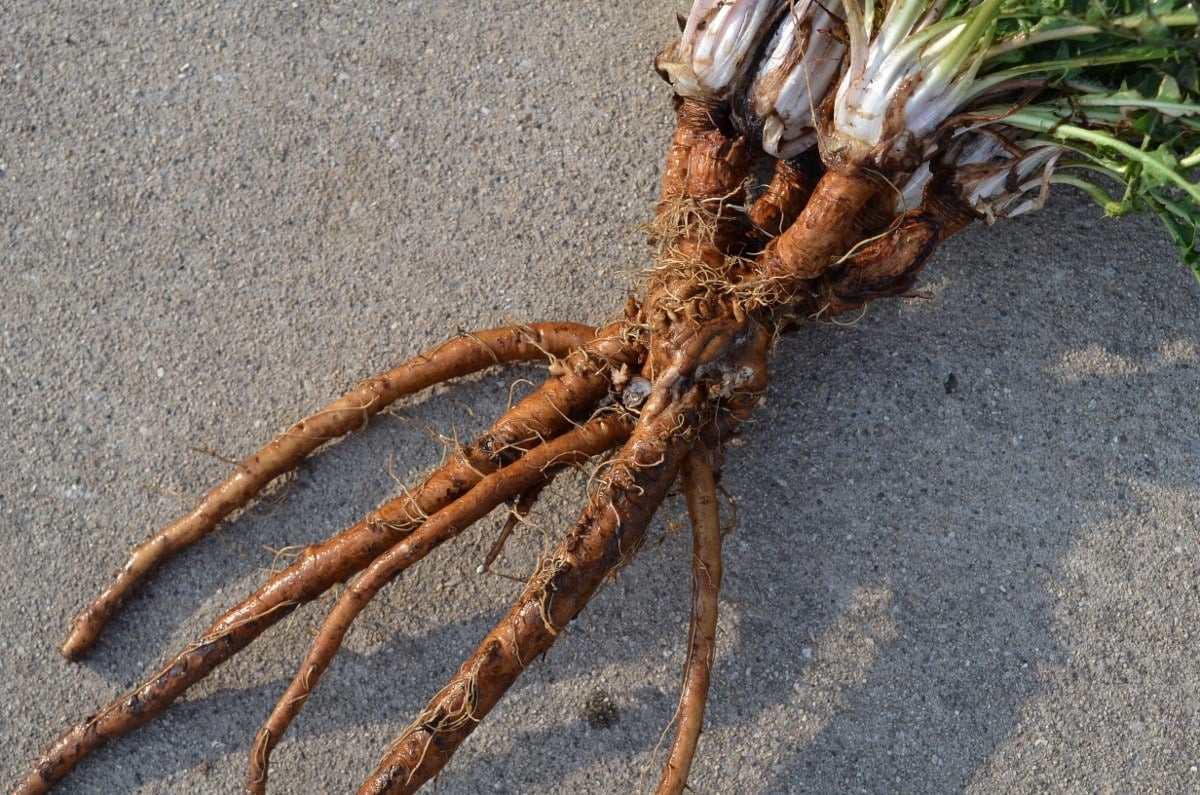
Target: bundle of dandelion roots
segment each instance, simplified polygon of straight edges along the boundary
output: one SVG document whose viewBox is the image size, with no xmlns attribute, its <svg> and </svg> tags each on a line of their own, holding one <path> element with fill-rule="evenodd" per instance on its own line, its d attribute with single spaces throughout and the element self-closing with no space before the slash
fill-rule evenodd
<svg viewBox="0 0 1200 795">
<path fill-rule="evenodd" d="M 223 616 L 144 684 L 71 728 L 46 751 L 16 791 L 45 792 L 94 749 L 155 717 L 195 683 L 297 607 L 349 580 L 296 675 L 253 743 L 246 791 L 265 790 L 269 755 L 323 675 L 355 617 L 377 591 L 438 546 L 499 507 L 523 514 L 562 469 L 603 460 L 579 520 L 534 568 L 517 603 L 391 747 L 362 792 L 411 792 L 435 776 L 528 664 L 546 651 L 602 583 L 637 552 L 657 507 L 679 482 L 693 526 L 693 604 L 681 698 L 659 792 L 682 792 L 697 748 L 714 651 L 721 534 L 714 489 L 724 442 L 751 413 L 766 386 L 768 351 L 777 336 L 807 319 L 835 316 L 880 297 L 906 295 L 939 242 L 976 219 L 988 223 L 1041 209 L 1054 182 L 1081 188 L 1110 215 L 1145 209 L 1160 216 L 1183 258 L 1199 274 L 1200 186 L 1189 177 L 1200 163 L 1197 5 L 1178 2 L 960 2 L 903 0 L 867 5 L 828 0 L 700 0 L 683 23 L 683 37 L 659 57 L 657 67 L 674 88 L 677 122 L 651 232 L 653 267 L 619 319 L 600 329 L 568 323 L 539 323 L 463 335 L 365 383 L 265 445 L 186 515 L 137 548 L 112 583 L 77 619 L 61 651 L 72 660 L 84 655 L 127 594 L 165 559 L 206 535 L 270 483 L 402 396 L 500 363 L 549 359 L 548 379 L 419 485 L 326 542 L 306 548 L 300 558 Z"/>
</svg>

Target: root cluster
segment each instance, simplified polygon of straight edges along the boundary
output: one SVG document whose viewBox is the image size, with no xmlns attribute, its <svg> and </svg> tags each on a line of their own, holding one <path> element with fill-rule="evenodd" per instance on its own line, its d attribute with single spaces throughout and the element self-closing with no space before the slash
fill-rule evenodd
<svg viewBox="0 0 1200 795">
<path fill-rule="evenodd" d="M 137 548 L 111 585 L 79 616 L 61 650 L 70 660 L 84 656 L 126 595 L 159 564 L 205 534 L 324 444 L 352 430 L 402 396 L 499 363 L 548 359 L 549 377 L 473 442 L 458 448 L 424 483 L 375 510 L 339 535 L 311 547 L 226 614 L 143 685 L 67 730 L 41 757 L 16 792 L 45 792 L 94 749 L 152 719 L 195 683 L 293 610 L 349 579 L 294 678 L 253 742 L 246 791 L 265 791 L 271 752 L 312 693 L 362 608 L 382 587 L 498 506 L 517 503 L 526 511 L 546 483 L 562 468 L 609 457 L 577 521 L 535 569 L 520 597 L 446 685 L 393 743 L 362 792 L 411 792 L 436 775 L 531 661 L 548 650 L 605 580 L 635 555 L 661 502 L 681 482 L 694 530 L 693 605 L 681 703 L 659 792 L 682 792 L 697 747 L 715 650 L 721 531 L 714 499 L 723 443 L 751 413 L 766 387 L 768 350 L 779 334 L 808 318 L 836 316 L 880 296 L 904 294 L 939 241 L 972 219 L 953 202 L 934 194 L 919 211 L 890 214 L 887 186 L 871 175 L 827 170 L 813 157 L 777 162 L 767 186 L 750 186 L 749 176 L 764 155 L 732 128 L 727 109 L 679 99 L 677 124 L 651 235 L 654 265 L 620 319 L 601 329 L 563 323 L 541 323 L 464 334 L 366 383 L 285 432 L 242 463 L 189 513 Z"/>
</svg>

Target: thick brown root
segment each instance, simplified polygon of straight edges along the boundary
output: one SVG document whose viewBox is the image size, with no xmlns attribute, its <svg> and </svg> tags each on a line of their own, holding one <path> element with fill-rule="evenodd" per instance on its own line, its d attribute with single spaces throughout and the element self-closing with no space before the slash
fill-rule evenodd
<svg viewBox="0 0 1200 795">
<path fill-rule="evenodd" d="M 813 152 L 799 157 L 797 163 L 787 160 L 777 160 L 771 181 L 750 209 L 747 217 L 760 234 L 765 234 L 768 240 L 777 236 L 793 224 L 811 196 L 823 170 L 819 158 Z"/>
<path fill-rule="evenodd" d="M 742 190 L 744 181 L 753 160 L 753 154 L 745 138 L 733 131 L 728 109 L 714 106 L 692 99 L 681 98 L 676 101 L 677 128 L 668 155 L 660 193 L 659 210 L 683 198 L 698 202 L 727 198 Z"/>
<path fill-rule="evenodd" d="M 570 323 L 539 323 L 464 334 L 418 356 L 388 372 L 367 381 L 313 415 L 299 421 L 237 466 L 236 472 L 209 492 L 191 511 L 136 548 L 113 582 L 75 618 L 68 636 L 59 650 L 67 659 L 78 660 L 94 645 L 96 638 L 129 592 L 155 567 L 215 528 L 220 521 L 252 500 L 269 482 L 296 467 L 320 446 L 361 426 L 367 419 L 400 398 L 441 382 L 477 371 L 498 363 L 564 357 L 595 337 L 595 328 Z"/>
<path fill-rule="evenodd" d="M 975 212 L 955 198 L 956 193 L 934 183 L 926 190 L 921 207 L 907 212 L 894 219 L 888 229 L 846 258 L 844 262 L 826 272 L 809 288 L 797 312 L 803 316 L 828 317 L 856 309 L 877 298 L 904 295 L 911 291 L 920 272 L 940 243 L 975 220 Z"/>
<path fill-rule="evenodd" d="M 754 160 L 746 139 L 732 130 L 728 109 L 709 105 L 692 99 L 680 99 L 676 106 L 677 128 L 670 150 L 651 236 L 660 249 L 658 266 L 663 260 L 702 261 L 719 270 L 723 267 L 726 255 L 740 253 L 749 225 L 743 213 L 729 209 L 745 202 L 745 181 Z"/>
<path fill-rule="evenodd" d="M 746 181 L 755 163 L 767 157 L 735 121 L 728 101 L 676 100 L 677 130 L 669 154 L 651 233 L 654 262 L 640 297 L 630 299 L 624 320 L 600 331 L 575 324 L 535 324 L 464 335 L 366 383 L 275 438 L 202 499 L 191 512 L 137 547 L 115 580 L 76 620 L 60 651 L 71 660 L 85 654 L 121 602 L 160 563 L 199 539 L 323 445 L 346 434 L 403 395 L 503 362 L 551 358 L 551 378 L 417 487 L 333 538 L 305 549 L 299 559 L 213 623 L 206 633 L 135 691 L 69 729 L 42 757 L 17 790 L 18 795 L 45 792 L 95 748 L 151 720 L 190 687 L 294 609 L 362 571 L 329 616 L 296 676 L 255 740 L 247 786 L 252 793 L 264 790 L 269 755 L 327 669 L 357 614 L 386 583 L 509 498 L 531 501 L 556 470 L 625 444 L 575 525 L 533 574 L 518 601 L 390 749 L 361 793 L 411 792 L 436 775 L 532 660 L 549 650 L 560 630 L 583 610 L 602 582 L 638 551 L 652 517 L 682 469 L 694 539 L 692 616 L 676 730 L 659 785 L 662 794 L 684 791 L 701 732 L 715 649 L 721 537 L 711 463 L 722 439 L 748 417 L 767 385 L 766 355 L 774 339 L 798 319 L 846 311 L 875 297 L 904 293 L 938 243 L 974 216 L 955 202 L 951 176 L 935 174 L 921 208 L 896 218 L 896 194 L 882 177 L 820 147 L 792 162 L 779 161 L 770 185 L 749 209 Z M 628 415 L 641 409 L 636 428 Z"/>
<path fill-rule="evenodd" d="M 237 630 L 213 637 L 209 636 L 187 648 L 154 676 L 134 692 L 115 701 L 91 717 L 72 727 L 49 747 L 35 763 L 35 769 L 14 789 L 14 795 L 39 795 L 46 792 L 72 770 L 83 758 L 113 737 L 119 736 L 148 721 L 166 708 L 191 684 L 201 679 L 217 666 L 242 649 L 261 632 L 291 610 L 285 609 L 263 614 L 242 624 Z"/>
<path fill-rule="evenodd" d="M 363 785 L 359 794 L 411 793 L 439 772 L 457 748 L 500 699 L 526 666 L 550 647 L 561 629 L 583 609 L 601 582 L 639 549 L 649 523 L 675 477 L 700 425 L 698 391 L 693 391 L 688 402 L 680 401 L 661 413 L 643 418 L 617 458 L 603 488 L 594 493 L 577 524 L 559 544 L 552 556 L 542 561 L 520 598 L 502 621 L 489 634 L 442 691 L 392 745 L 376 772 Z"/>
<path fill-rule="evenodd" d="M 698 443 L 685 460 L 681 474 L 693 534 L 692 597 L 688 645 L 679 704 L 676 713 L 676 729 L 657 790 L 660 795 L 677 795 L 685 790 L 701 731 L 715 654 L 719 590 L 722 576 L 721 548 L 722 536 L 714 478 L 708 451 Z"/>
<path fill-rule="evenodd" d="M 383 586 L 445 541 L 459 534 L 504 501 L 535 488 L 556 470 L 569 465 L 581 463 L 623 442 L 632 429 L 632 419 L 622 415 L 603 415 L 536 448 L 517 461 L 487 476 L 468 494 L 434 514 L 417 530 L 372 563 L 341 597 L 326 620 L 295 677 L 256 737 L 251 753 L 245 792 L 260 793 L 265 791 L 270 753 L 296 717 L 335 655 L 346 633 L 359 613 Z"/>
<path fill-rule="evenodd" d="M 849 248 L 848 238 L 855 227 L 860 209 L 882 190 L 878 179 L 864 172 L 849 174 L 829 169 L 821 178 L 795 222 L 769 244 L 759 259 L 754 279 L 774 284 L 785 295 L 799 287 L 802 282 L 820 275 Z M 773 295 L 771 303 L 779 303 Z"/>
<path fill-rule="evenodd" d="M 905 294 L 911 289 L 919 272 L 935 250 L 938 240 L 937 227 L 928 215 L 921 211 L 913 211 L 898 218 L 889 231 L 847 259 L 843 265 L 831 270 L 818 279 L 800 304 L 801 315 L 827 318 L 856 309 L 877 298 Z"/>
<path fill-rule="evenodd" d="M 468 492 L 486 475 L 513 461 L 548 438 L 554 438 L 589 416 L 610 385 L 605 371 L 595 360 L 621 362 L 625 355 L 636 356 L 623 343 L 618 326 L 605 329 L 600 338 L 558 364 L 559 376 L 550 379 L 512 408 L 472 445 L 456 452 L 452 459 L 415 490 L 371 513 L 364 520 L 332 539 L 307 549 L 289 568 L 269 580 L 257 592 L 217 620 L 197 643 L 184 650 L 142 686 L 71 728 L 42 755 L 16 792 L 22 795 L 46 792 L 93 750 L 143 724 L 169 707 L 183 692 L 300 605 L 314 599 L 335 584 L 357 573 L 434 513 Z"/>
</svg>

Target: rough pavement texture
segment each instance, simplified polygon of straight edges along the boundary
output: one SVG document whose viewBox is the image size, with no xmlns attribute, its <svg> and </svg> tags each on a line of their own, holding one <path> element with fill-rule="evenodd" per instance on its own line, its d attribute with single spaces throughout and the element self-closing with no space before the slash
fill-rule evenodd
<svg viewBox="0 0 1200 795">
<path fill-rule="evenodd" d="M 147 533 L 179 513 L 229 466 L 195 447 L 236 458 L 359 380 L 461 329 L 546 317 L 599 322 L 616 314 L 647 251 L 636 226 L 647 219 L 671 126 L 667 89 L 649 68 L 682 3 L 356 3 L 94 3 L 15 1 L 0 11 L 0 400 L 1 476 L 0 779 L 11 783 L 58 730 L 126 690 L 260 581 L 276 550 L 328 536 L 437 461 L 441 450 L 422 425 L 468 437 L 505 404 L 512 377 L 537 378 L 537 369 L 490 375 L 399 408 L 412 423 L 386 418 L 303 468 L 280 503 L 256 507 L 164 568 L 118 618 L 87 662 L 68 665 L 53 651 L 67 622 Z M 813 325 L 779 345 L 768 400 L 730 454 L 724 483 L 740 505 L 740 524 L 729 541 L 714 689 L 693 785 L 697 792 L 1173 792 L 1200 789 L 1200 542 L 1197 531 L 1200 473 L 1200 289 L 1152 221 L 1108 221 L 1067 193 L 1039 216 L 954 237 L 923 278 L 926 299 L 879 303 L 852 326 Z M 689 582 L 687 534 L 659 527 L 651 544 L 483 725 L 441 778 L 440 792 L 626 792 L 657 777 L 649 757 L 672 713 L 683 651 Z M 278 792 L 346 791 L 355 785 L 518 591 L 517 582 L 473 574 L 499 522 L 482 526 L 382 593 L 274 758 Z M 270 633 L 151 725 L 95 754 L 62 792 L 234 792 L 254 730 L 290 677 L 322 612 L 318 604 Z M 522 576 L 545 538 L 529 528 L 497 567 Z M 579 493 L 565 488 L 537 516 L 546 533 L 561 532 Z"/>
</svg>

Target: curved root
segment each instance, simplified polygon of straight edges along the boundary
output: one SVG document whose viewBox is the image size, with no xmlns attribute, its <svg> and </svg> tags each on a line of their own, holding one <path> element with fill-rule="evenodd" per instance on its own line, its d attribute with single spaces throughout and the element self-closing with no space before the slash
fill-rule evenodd
<svg viewBox="0 0 1200 795">
<path fill-rule="evenodd" d="M 208 493 L 189 513 L 158 532 L 135 549 L 112 583 L 75 618 L 60 651 L 69 660 L 79 660 L 91 649 L 98 635 L 135 586 L 158 565 L 213 530 L 227 515 L 249 503 L 270 481 L 295 468 L 317 448 L 361 426 L 369 418 L 399 398 L 450 379 L 472 373 L 498 363 L 563 357 L 595 337 L 595 328 L 565 323 L 543 323 L 494 329 L 462 335 L 416 357 L 390 371 L 370 379 L 321 410 L 296 423 L 236 467 L 235 472 Z"/>
<path fill-rule="evenodd" d="M 246 791 L 256 793 L 265 792 L 269 755 L 292 722 L 330 664 L 352 622 L 380 588 L 445 541 L 459 534 L 503 502 L 539 485 L 556 469 L 585 461 L 608 450 L 625 439 L 633 428 L 629 417 L 604 415 L 536 448 L 517 461 L 485 477 L 471 492 L 434 514 L 416 531 L 375 560 L 347 590 L 330 613 L 294 679 L 257 735 L 252 749 Z"/>
<path fill-rule="evenodd" d="M 255 740 L 247 789 L 263 791 L 269 754 L 327 668 L 356 615 L 386 582 L 509 498 L 532 499 L 557 468 L 600 454 L 625 440 L 574 527 L 533 573 L 518 601 L 389 750 L 361 793 L 412 792 L 435 775 L 532 660 L 548 650 L 563 627 L 582 611 L 601 582 L 638 551 L 650 521 L 682 467 L 695 547 L 689 644 L 675 734 L 658 788 L 661 793 L 682 793 L 696 752 L 714 656 L 721 540 L 710 457 L 719 454 L 721 441 L 747 418 L 766 388 L 768 351 L 775 337 L 803 316 L 836 314 L 877 297 L 906 291 L 936 245 L 975 216 L 934 179 L 919 208 L 894 219 L 885 181 L 864 169 L 824 170 L 815 156 L 777 164 L 772 183 L 749 209 L 745 184 L 756 159 L 764 156 L 733 122 L 728 105 L 678 98 L 677 122 L 651 235 L 656 259 L 641 298 L 629 300 L 624 320 L 600 330 L 569 324 L 538 324 L 463 335 L 367 383 L 286 431 L 245 462 L 187 515 L 138 547 L 115 581 L 77 620 L 61 652 L 73 660 L 85 653 L 120 601 L 154 566 L 202 536 L 325 443 L 346 433 L 402 395 L 497 363 L 549 357 L 551 377 L 419 486 L 328 541 L 308 548 L 297 561 L 215 622 L 205 634 L 138 689 L 72 728 L 54 744 L 16 791 L 21 795 L 46 791 L 94 748 L 150 720 L 192 685 L 292 610 L 359 572 L 364 572 L 336 604 L 296 676 Z M 625 412 L 640 412 L 636 426 Z"/>
<path fill-rule="evenodd" d="M 644 415 L 620 453 L 603 488 L 593 494 L 579 521 L 559 544 L 552 556 L 541 564 L 519 599 L 419 717 L 398 737 L 370 779 L 360 788 L 360 795 L 412 792 L 438 773 L 465 738 L 501 698 L 527 665 L 551 646 L 560 630 L 584 608 L 601 582 L 642 544 L 648 524 L 675 479 L 695 434 L 687 430 L 698 427 L 697 400 L 689 405 L 677 404 L 651 418 Z"/>
<path fill-rule="evenodd" d="M 748 218 L 760 236 L 765 236 L 766 241 L 779 235 L 793 224 L 810 197 L 823 169 L 821 162 L 813 153 L 807 153 L 794 160 L 777 160 L 771 180 L 749 211 Z"/>
<path fill-rule="evenodd" d="M 436 512 L 463 496 L 486 476 L 591 415 L 597 402 L 607 393 L 610 384 L 604 370 L 593 365 L 594 356 L 620 358 L 638 353 L 626 349 L 615 327 L 609 327 L 594 341 L 570 354 L 556 369 L 560 372 L 514 406 L 471 446 L 461 449 L 418 488 L 381 507 L 338 536 L 306 549 L 299 559 L 214 623 L 199 641 L 179 653 L 165 667 L 130 694 L 69 729 L 43 754 L 17 790 L 18 795 L 44 792 L 70 772 L 91 751 L 141 725 L 166 709 L 187 689 L 296 608 L 357 573 Z M 476 338 L 468 338 L 468 348 L 479 348 Z"/>
<path fill-rule="evenodd" d="M 718 602 L 722 574 L 721 551 L 722 536 L 714 478 L 708 451 L 698 444 L 685 460 L 681 476 L 693 532 L 692 599 L 688 645 L 679 705 L 676 712 L 676 730 L 657 790 L 660 795 L 677 795 L 685 789 L 701 731 L 715 654 Z"/>
</svg>

